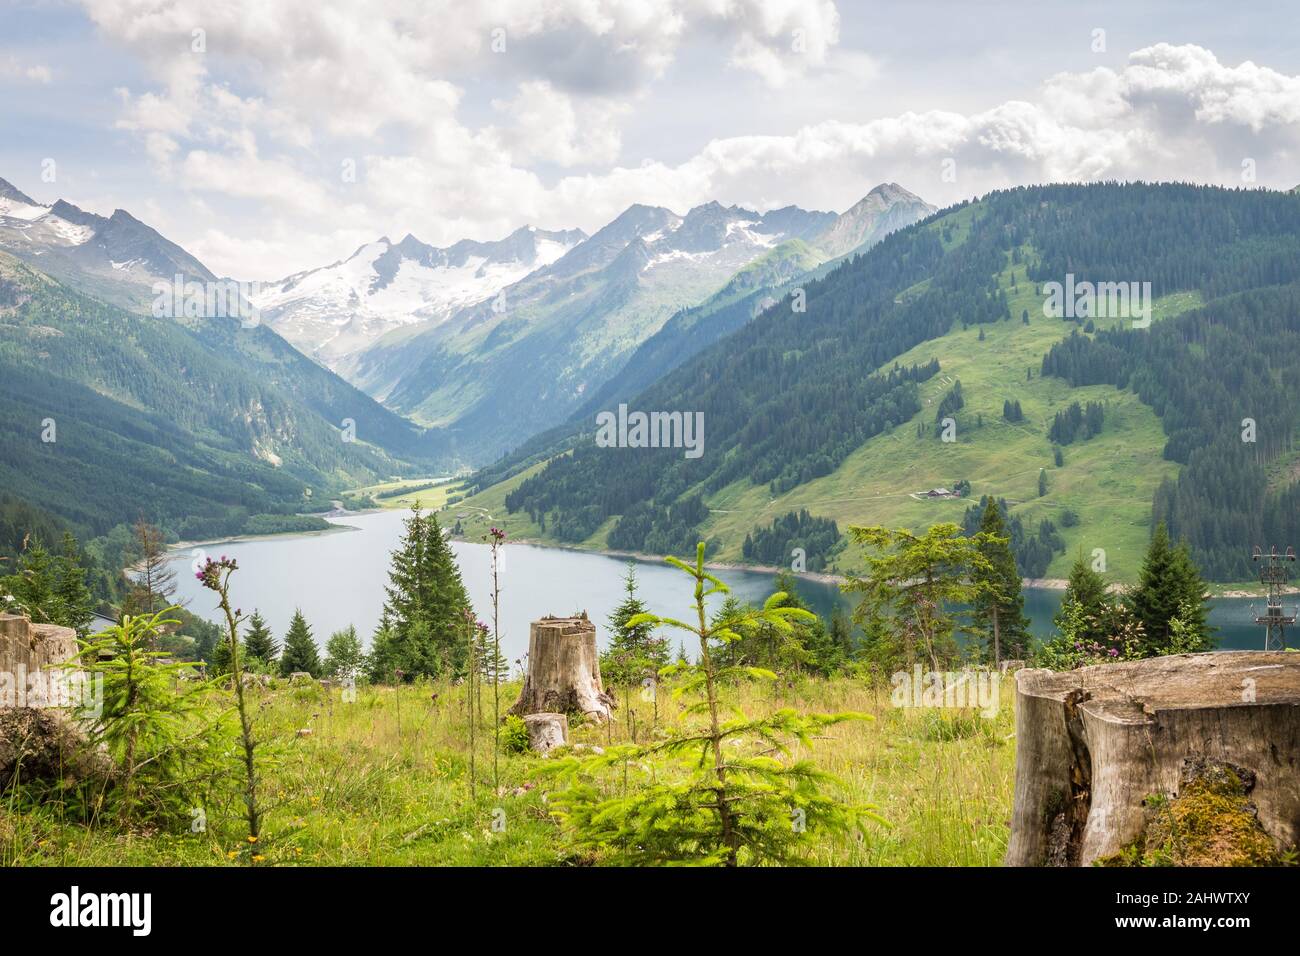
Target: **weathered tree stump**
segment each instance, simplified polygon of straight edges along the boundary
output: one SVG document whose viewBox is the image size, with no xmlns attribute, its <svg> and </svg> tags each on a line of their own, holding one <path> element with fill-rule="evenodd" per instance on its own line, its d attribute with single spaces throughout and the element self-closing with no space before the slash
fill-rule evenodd
<svg viewBox="0 0 1300 956">
<path fill-rule="evenodd" d="M 544 755 L 555 748 L 566 745 L 568 738 L 568 720 L 566 715 L 561 713 L 537 713 L 525 715 L 523 719 L 528 733 L 530 749 Z"/>
<path fill-rule="evenodd" d="M 613 707 L 613 698 L 604 692 L 601 679 L 595 627 L 584 614 L 570 618 L 545 618 L 531 623 L 527 675 L 518 700 L 508 712 L 520 716 L 541 713 L 581 714 L 598 721 L 610 719 Z"/>
<path fill-rule="evenodd" d="M 1114 854 L 1143 837 L 1148 815 L 1143 800 L 1154 795 L 1177 796 L 1192 767 L 1226 766 L 1238 771 L 1259 824 L 1281 851 L 1300 842 L 1300 655 L 1287 653 L 1225 652 L 1173 656 L 1087 667 L 1065 672 L 1031 669 L 1016 672 L 1016 762 L 1014 806 L 1006 865 L 1088 865 Z"/>
<path fill-rule="evenodd" d="M 90 779 L 107 781 L 115 771 L 105 748 L 91 747 L 71 708 L 94 703 L 95 688 L 84 673 L 63 671 L 59 666 L 75 657 L 78 647 L 73 629 L 49 624 L 35 624 L 22 615 L 0 614 L 0 792 L 17 780 L 28 783 L 79 782 Z"/>
<path fill-rule="evenodd" d="M 55 625 L 32 623 L 26 616 L 0 613 L 0 672 L 13 675 L 20 671 L 30 674 L 71 659 L 78 651 L 75 633 L 72 629 Z"/>
</svg>

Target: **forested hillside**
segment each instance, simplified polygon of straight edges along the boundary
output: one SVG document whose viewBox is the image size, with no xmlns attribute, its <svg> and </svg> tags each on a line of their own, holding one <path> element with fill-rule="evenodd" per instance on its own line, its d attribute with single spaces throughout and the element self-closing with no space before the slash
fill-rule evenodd
<svg viewBox="0 0 1300 956">
<path fill-rule="evenodd" d="M 1175 185 L 1101 184 L 1025 188 L 997 193 L 904 231 L 807 287 L 807 312 L 800 314 L 785 300 L 635 397 L 637 410 L 704 411 L 706 450 L 697 460 L 671 449 L 597 448 L 589 429 L 582 440 L 524 449 L 537 461 L 573 446 L 530 477 L 511 480 L 504 502 L 510 512 L 555 540 L 640 550 L 670 550 L 694 534 L 712 535 L 712 548 L 737 556 L 745 534 L 804 504 L 802 490 L 832 482 L 841 494 L 867 448 L 879 466 L 887 437 L 906 421 L 918 449 L 953 469 L 926 476 L 935 485 L 976 477 L 974 494 L 1010 498 L 1036 529 L 1049 505 L 1055 523 L 1080 547 L 1092 533 L 1131 550 L 1151 527 L 1152 508 L 1189 542 L 1211 578 L 1240 580 L 1252 545 L 1289 538 L 1282 505 L 1296 496 L 1290 451 L 1295 403 L 1281 370 L 1295 367 L 1296 289 L 1300 276 L 1300 201 L 1292 194 Z M 1045 316 L 1043 283 L 1150 282 L 1155 324 L 1132 329 L 1132 316 Z M 943 445 L 929 403 L 949 392 L 948 367 L 962 366 L 965 403 L 954 444 Z M 1122 492 L 1102 487 L 1106 469 L 1143 480 Z M 1023 394 L 1030 414 L 1010 423 L 995 412 Z M 1048 438 L 1058 412 L 1073 441 L 1061 454 Z M 482 488 L 529 460 L 521 456 L 479 476 Z M 1000 364 L 1002 356 L 1027 347 L 1038 351 L 1014 369 Z M 1133 525 L 1105 528 L 1106 512 L 1133 514 Z M 1141 417 L 1154 412 L 1166 437 L 1157 442 Z M 1257 422 L 1257 441 L 1241 441 L 1244 418 Z M 1091 474 L 1068 478 L 1071 463 L 1092 461 Z M 1118 465 L 1128 454 L 1157 463 L 1168 467 Z M 845 523 L 835 504 L 809 510 Z M 975 466 L 966 451 L 981 442 L 986 457 Z M 889 497 L 903 499 L 922 488 L 896 488 Z M 1081 419 L 1073 430 L 1069 405 L 1078 402 Z M 887 517 L 901 510 L 891 501 L 876 510 Z M 894 459 L 895 482 L 911 461 Z M 984 467 L 981 477 L 958 471 Z M 1092 460 L 1117 455 L 1114 465 Z M 1001 456 L 990 473 L 988 455 Z"/>
<path fill-rule="evenodd" d="M 1184 466 L 1176 481 L 1163 481 L 1154 500 L 1155 518 L 1166 522 L 1174 536 L 1188 539 L 1202 567 L 1213 578 L 1236 581 L 1251 576 L 1250 546 L 1300 541 L 1300 486 L 1297 482 L 1295 433 L 1300 415 L 1300 384 L 1294 372 L 1300 367 L 1300 285 L 1293 283 L 1231 295 L 1146 330 L 1106 330 L 1092 337 L 1075 332 L 1043 358 L 1043 373 L 1060 376 L 1074 385 L 1108 384 L 1131 389 L 1160 413 L 1167 437 L 1163 456 Z"/>
<path fill-rule="evenodd" d="M 194 332 L 173 321 L 130 313 L 80 294 L 6 256 L 0 256 L 0 483 L 7 495 L 5 511 L 17 516 L 24 509 L 67 520 L 85 537 L 143 516 L 184 537 L 239 532 L 257 514 L 287 515 L 328 506 L 328 495 L 365 477 L 384 476 L 411 467 L 370 442 L 361 403 L 329 409 L 330 395 L 299 388 L 311 381 L 295 375 L 292 358 L 282 358 L 283 379 L 265 376 L 247 356 L 254 350 L 263 354 L 262 372 L 277 360 L 274 343 L 239 328 L 238 320 L 210 319 Z M 357 441 L 349 441 L 329 417 L 355 406 Z M 36 523 L 29 515 L 12 523 L 32 531 Z"/>
</svg>

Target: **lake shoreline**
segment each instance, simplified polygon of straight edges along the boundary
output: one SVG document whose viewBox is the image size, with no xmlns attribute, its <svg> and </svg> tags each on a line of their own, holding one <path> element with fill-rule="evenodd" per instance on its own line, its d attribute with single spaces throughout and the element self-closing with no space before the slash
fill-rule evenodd
<svg viewBox="0 0 1300 956">
<path fill-rule="evenodd" d="M 212 539 L 176 542 L 168 547 L 168 553 L 223 544 L 327 535 L 357 529 L 341 523 L 328 528 L 311 531 L 287 531 L 256 535 L 231 535 Z M 799 572 L 776 566 L 736 562 L 706 561 L 706 569 L 717 571 L 732 571 L 768 574 L 790 573 L 799 578 L 821 584 L 842 586 L 851 580 L 848 576 L 821 572 Z M 528 538 L 512 538 L 509 542 L 540 548 L 626 559 L 649 564 L 662 563 L 666 556 L 644 552 L 584 547 L 579 545 L 568 545 Z M 1212 582 L 1206 586 L 1211 598 L 1239 599 L 1266 598 L 1268 592 L 1261 587 L 1244 587 L 1241 582 L 1216 584 Z M 338 509 L 327 514 L 313 515 L 328 520 L 340 520 L 352 517 L 404 510 L 398 507 L 380 507 L 355 510 Z M 1021 578 L 1021 587 L 1047 591 L 1064 591 L 1069 584 L 1066 578 Z M 1123 582 L 1112 582 L 1108 588 L 1115 593 L 1133 585 Z M 1287 586 L 1282 593 L 1292 595 L 1300 594 L 1300 586 Z M 451 539 L 468 544 L 481 543 L 462 535 Z"/>
</svg>

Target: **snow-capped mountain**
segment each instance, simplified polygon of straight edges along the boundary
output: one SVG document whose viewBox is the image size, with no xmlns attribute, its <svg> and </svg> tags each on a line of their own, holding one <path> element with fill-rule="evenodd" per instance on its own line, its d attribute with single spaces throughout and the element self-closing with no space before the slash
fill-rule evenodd
<svg viewBox="0 0 1300 956">
<path fill-rule="evenodd" d="M 109 218 L 89 212 L 61 199 L 47 206 L 34 200 L 0 178 L 0 247 L 54 276 L 88 290 L 113 303 L 137 310 L 148 305 L 155 281 L 172 282 L 177 274 L 194 281 L 212 281 L 215 276 L 189 253 L 125 211 L 117 208 Z"/>
<path fill-rule="evenodd" d="M 559 259 L 504 287 L 499 295 L 457 311 L 443 323 L 390 333 L 361 355 L 349 372 L 354 383 L 419 421 L 462 428 L 468 446 L 488 457 L 535 432 L 564 419 L 589 391 L 603 385 L 638 345 L 657 332 L 670 316 L 711 296 L 742 268 L 787 242 L 811 240 L 836 222 L 836 214 L 788 207 L 764 213 L 710 201 L 680 214 L 666 208 L 635 204 Z"/>
<path fill-rule="evenodd" d="M 883 184 L 841 215 L 789 206 L 764 213 L 710 201 L 681 215 L 663 207 L 634 205 L 556 261 L 503 288 L 498 296 L 459 310 L 436 326 L 415 326 L 391 332 L 357 357 L 347 374 L 355 384 L 422 423 L 455 427 L 467 452 L 486 460 L 537 432 L 561 422 L 617 376 L 637 376 L 624 367 L 631 356 L 675 315 L 712 301 L 710 312 L 744 298 L 744 317 L 718 325 L 732 330 L 760 307 L 765 291 L 876 243 L 888 233 L 929 215 L 935 208 L 896 184 Z M 716 338 L 708 328 L 691 333 L 693 349 Z M 670 356 L 660 356 L 646 368 L 671 368 Z"/>
<path fill-rule="evenodd" d="M 500 289 L 555 261 L 587 237 L 580 230 L 552 231 L 523 227 L 502 240 L 491 242 L 461 241 L 443 249 L 428 245 L 409 234 L 396 244 L 385 237 L 360 247 L 347 259 L 263 285 L 254 300 L 266 322 L 303 352 L 346 375 L 358 354 L 389 331 L 408 325 L 440 322 L 461 308 L 494 296 Z"/>
</svg>

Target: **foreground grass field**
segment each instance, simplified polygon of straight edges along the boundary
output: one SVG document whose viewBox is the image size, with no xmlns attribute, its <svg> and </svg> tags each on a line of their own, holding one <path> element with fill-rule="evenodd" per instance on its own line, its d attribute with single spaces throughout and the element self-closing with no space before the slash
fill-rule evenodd
<svg viewBox="0 0 1300 956">
<path fill-rule="evenodd" d="M 492 687 L 483 687 L 484 719 L 477 726 L 476 769 L 478 800 L 469 800 L 468 721 L 464 687 L 430 684 L 358 689 L 355 702 L 343 703 L 340 690 L 282 684 L 258 691 L 259 737 L 271 742 L 277 757 L 265 771 L 265 789 L 274 804 L 257 847 L 249 847 L 233 806 L 207 808 L 206 828 L 179 827 L 173 832 L 75 824 L 60 819 L 48 806 L 26 806 L 13 791 L 0 800 L 0 865 L 241 865 L 260 855 L 260 865 L 598 865 L 618 862 L 616 855 L 576 853 L 548 809 L 545 795 L 559 784 L 542 771 L 549 759 L 528 755 L 500 755 L 498 791 L 492 789 Z M 1002 687 L 1000 711 L 986 720 L 973 711 L 908 710 L 890 707 L 888 687 L 848 678 L 803 681 L 778 691 L 758 684 L 727 688 L 724 699 L 751 716 L 784 706 L 802 710 L 866 712 L 876 719 L 835 726 L 808 752 L 792 749 L 839 779 L 838 795 L 852 802 L 873 804 L 889 826 L 867 823 L 858 838 L 831 838 L 809 829 L 806 862 L 825 865 L 999 865 L 1006 846 L 1012 793 L 1014 740 L 1010 686 Z M 679 718 L 680 706 L 665 687 L 659 694 L 657 723 L 653 703 L 632 695 L 637 739 L 643 742 Z M 572 743 L 603 747 L 630 739 L 622 698 L 615 725 L 578 727 Z M 598 784 L 611 794 L 674 768 L 644 765 L 609 772 Z M 516 698 L 518 684 L 501 685 L 502 710 Z M 214 692 L 213 707 L 226 706 L 228 695 Z"/>
</svg>

